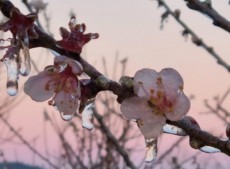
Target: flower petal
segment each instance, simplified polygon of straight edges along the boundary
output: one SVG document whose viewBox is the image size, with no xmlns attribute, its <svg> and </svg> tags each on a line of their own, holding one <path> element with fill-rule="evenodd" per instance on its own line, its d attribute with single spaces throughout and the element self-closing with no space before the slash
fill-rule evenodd
<svg viewBox="0 0 230 169">
<path fill-rule="evenodd" d="M 129 120 L 134 119 L 142 119 L 149 114 L 151 114 L 152 110 L 149 106 L 147 100 L 142 98 L 137 97 L 133 97 L 131 98 L 125 99 L 122 103 L 120 108 L 122 113 L 125 118 Z"/>
<path fill-rule="evenodd" d="M 138 121 L 138 125 L 142 133 L 146 139 L 156 138 L 157 137 L 162 133 L 163 129 L 162 129 L 165 123 L 166 123 L 166 119 L 162 116 L 158 115 L 154 115 L 154 118 L 150 118 L 146 120 L 142 120 Z"/>
<path fill-rule="evenodd" d="M 82 74 L 83 70 L 83 68 L 81 64 L 79 62 L 69 58 L 66 58 L 66 63 L 71 67 L 72 71 L 74 74 L 78 75 Z"/>
<path fill-rule="evenodd" d="M 167 118 L 168 119 L 172 121 L 177 121 L 183 118 L 184 115 L 189 111 L 190 107 L 190 101 L 187 96 L 182 93 L 182 94 L 179 95 L 176 100 L 176 103 L 175 103 L 173 112 L 169 112 L 165 113 Z"/>
<path fill-rule="evenodd" d="M 46 71 L 44 71 L 38 74 L 39 75 L 32 76 L 25 82 L 24 87 L 24 92 L 28 95 L 34 100 L 39 102 L 44 101 L 50 98 L 54 94 L 53 91 L 50 91 L 46 89 L 46 84 L 47 86 L 48 82 L 52 80 L 52 76 L 49 76 Z"/>
<path fill-rule="evenodd" d="M 150 98 L 150 94 L 157 94 L 153 92 L 157 90 L 157 83 L 158 73 L 154 70 L 145 68 L 145 69 L 138 70 L 134 76 L 134 92 L 140 97 Z"/>
<path fill-rule="evenodd" d="M 70 95 L 72 94 L 67 92 L 61 91 L 57 93 L 54 98 L 55 105 L 56 105 L 59 111 L 64 113 L 64 115 L 68 115 L 73 114 L 75 113 L 78 107 L 78 99 L 75 98 Z"/>
<path fill-rule="evenodd" d="M 163 85 L 167 99 L 171 100 L 171 101 L 175 99 L 175 98 L 178 94 L 178 91 L 183 90 L 183 86 L 184 84 L 183 79 L 179 73 L 174 69 L 170 68 L 165 68 L 160 71 L 159 74 L 162 80 Z"/>
</svg>

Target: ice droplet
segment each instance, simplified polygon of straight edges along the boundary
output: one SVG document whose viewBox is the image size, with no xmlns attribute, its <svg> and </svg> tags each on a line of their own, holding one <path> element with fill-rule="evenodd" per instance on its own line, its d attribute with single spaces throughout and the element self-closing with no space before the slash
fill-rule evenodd
<svg viewBox="0 0 230 169">
<path fill-rule="evenodd" d="M 163 126 L 163 132 L 166 133 L 176 135 L 182 136 L 186 136 L 187 134 L 184 130 L 178 127 L 172 125 L 166 124 Z"/>
<path fill-rule="evenodd" d="M 69 121 L 73 118 L 73 114 L 65 114 L 62 112 L 61 111 L 61 116 L 63 120 L 68 121 Z"/>
<path fill-rule="evenodd" d="M 30 57 L 29 50 L 23 43 L 22 47 L 23 46 L 21 50 L 20 51 L 20 56 L 19 54 L 20 60 L 20 64 L 19 68 L 20 66 L 19 70 L 20 74 L 24 76 L 28 76 L 30 72 L 31 68 L 30 61 Z"/>
<path fill-rule="evenodd" d="M 200 148 L 201 151 L 207 153 L 215 153 L 222 152 L 220 150 L 214 147 L 208 146 L 204 146 Z"/>
<path fill-rule="evenodd" d="M 18 90 L 18 89 L 17 82 L 16 85 L 15 83 L 13 87 L 11 83 L 11 86 L 9 87 L 7 87 L 7 91 L 8 95 L 13 96 L 15 96 L 17 94 Z"/>
<path fill-rule="evenodd" d="M 146 145 L 146 151 L 145 162 L 154 162 L 155 159 L 156 161 L 157 153 L 157 138 L 153 138 L 149 139 L 145 139 Z"/>
<path fill-rule="evenodd" d="M 70 20 L 70 23 L 74 25 L 76 24 L 76 17 L 74 16 L 72 16 Z"/>
<path fill-rule="evenodd" d="M 94 124 L 92 123 L 93 113 L 94 102 L 92 102 L 87 105 L 85 107 L 82 112 L 82 127 L 88 129 L 88 130 L 92 130 L 94 128 Z"/>
</svg>

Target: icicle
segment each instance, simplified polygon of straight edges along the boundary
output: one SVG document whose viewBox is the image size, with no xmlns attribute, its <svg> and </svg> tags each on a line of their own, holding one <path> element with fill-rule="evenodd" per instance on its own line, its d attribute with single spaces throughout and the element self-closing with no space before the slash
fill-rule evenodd
<svg viewBox="0 0 230 169">
<path fill-rule="evenodd" d="M 187 134 L 184 130 L 178 127 L 172 125 L 166 124 L 163 126 L 163 132 L 165 133 L 177 135 L 182 136 L 186 136 Z"/>
<path fill-rule="evenodd" d="M 145 162 L 154 162 L 152 161 L 156 160 L 157 154 L 157 137 L 156 139 L 152 138 L 150 139 L 145 139 L 146 145 L 146 151 Z"/>
<path fill-rule="evenodd" d="M 83 110 L 82 113 L 82 127 L 88 129 L 88 130 L 92 130 L 94 128 L 94 124 L 92 123 L 93 113 L 94 102 L 90 102 L 92 103 L 87 104 Z"/>
<path fill-rule="evenodd" d="M 207 153 L 215 153 L 222 152 L 220 150 L 214 147 L 208 146 L 204 146 L 200 148 L 201 151 Z"/>
<path fill-rule="evenodd" d="M 3 59 L 3 61 L 5 64 L 7 68 L 7 93 L 11 96 L 15 96 L 17 94 L 18 88 L 18 64 L 15 59 L 15 58 L 8 59 L 10 58 L 7 57 Z"/>
<path fill-rule="evenodd" d="M 64 114 L 63 112 L 59 113 L 61 114 L 62 119 L 66 121 L 70 121 L 73 117 L 73 114 Z"/>
<path fill-rule="evenodd" d="M 23 43 L 22 45 L 22 49 L 20 51 L 20 56 L 19 54 L 20 60 L 20 65 L 19 70 L 20 74 L 24 76 L 28 76 L 31 70 L 30 60 L 30 56 L 28 47 L 26 47 Z"/>
</svg>

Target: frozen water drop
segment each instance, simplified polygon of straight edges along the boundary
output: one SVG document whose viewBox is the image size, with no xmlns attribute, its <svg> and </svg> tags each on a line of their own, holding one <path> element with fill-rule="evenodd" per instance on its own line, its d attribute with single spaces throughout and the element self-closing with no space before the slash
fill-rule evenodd
<svg viewBox="0 0 230 169">
<path fill-rule="evenodd" d="M 69 121 L 73 118 L 73 114 L 65 114 L 62 112 L 61 111 L 61 116 L 63 120 L 68 121 Z"/>
<path fill-rule="evenodd" d="M 16 95 L 18 91 L 16 87 L 8 87 L 7 89 L 7 93 L 11 96 L 15 96 Z"/>
<path fill-rule="evenodd" d="M 187 134 L 184 130 L 178 127 L 172 125 L 166 124 L 163 126 L 163 132 L 165 133 L 177 135 L 182 136 L 186 136 Z"/>
<path fill-rule="evenodd" d="M 215 153 L 222 152 L 220 150 L 214 147 L 208 146 L 204 146 L 200 148 L 201 151 L 207 153 Z"/>
<path fill-rule="evenodd" d="M 85 106 L 84 110 L 82 112 L 82 127 L 87 128 L 85 129 L 92 130 L 94 128 L 94 124 L 92 122 L 93 116 L 93 112 L 94 102 L 91 103 Z"/>
<path fill-rule="evenodd" d="M 156 139 L 152 138 L 153 139 L 145 139 L 146 145 L 146 151 L 145 162 L 154 162 L 156 160 L 157 154 L 157 137 Z"/>
<path fill-rule="evenodd" d="M 70 20 L 70 24 L 71 23 L 75 25 L 76 23 L 76 17 L 74 16 L 72 16 Z"/>
</svg>

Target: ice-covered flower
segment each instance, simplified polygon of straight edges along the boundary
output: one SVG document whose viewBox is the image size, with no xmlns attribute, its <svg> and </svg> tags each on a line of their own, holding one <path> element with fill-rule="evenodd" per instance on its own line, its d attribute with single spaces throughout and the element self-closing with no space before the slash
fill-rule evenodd
<svg viewBox="0 0 230 169">
<path fill-rule="evenodd" d="M 60 29 L 60 33 L 62 37 L 62 40 L 58 41 L 57 40 L 57 45 L 60 47 L 65 49 L 66 50 L 77 53 L 81 53 L 82 49 L 82 47 L 92 39 L 96 39 L 100 36 L 96 33 L 92 33 L 84 34 L 86 28 L 85 24 L 75 24 L 75 17 L 72 17 L 69 23 L 69 28 L 71 32 L 70 32 L 66 29 L 62 27 Z"/>
<path fill-rule="evenodd" d="M 190 102 L 186 95 L 183 92 L 183 87 L 184 83 L 182 78 L 180 74 L 175 70 L 171 68 L 165 68 L 158 73 L 154 70 L 150 69 L 144 69 L 140 70 L 135 74 L 134 79 L 134 92 L 137 96 L 129 98 L 123 101 L 121 105 L 121 111 L 125 118 L 129 120 L 136 119 L 139 127 L 141 131 L 146 139 L 155 138 L 162 132 L 162 126 L 166 123 L 166 119 L 173 121 L 179 120 L 189 111 L 190 107 Z"/>
<path fill-rule="evenodd" d="M 35 30 L 34 25 L 34 21 L 36 20 L 37 16 L 36 14 L 32 14 L 24 15 L 18 10 L 20 9 L 13 7 L 15 8 L 12 8 L 10 13 L 9 20 L 5 22 L 0 25 L 0 30 L 5 31 L 3 32 L 10 31 L 13 35 L 13 37 L 15 41 L 18 40 L 23 41 L 27 48 L 29 45 L 29 38 L 37 38 L 38 36 Z"/>
<path fill-rule="evenodd" d="M 64 119 L 71 119 L 69 115 L 73 115 L 77 111 L 79 99 L 81 95 L 80 82 L 78 76 L 83 73 L 83 69 L 80 63 L 74 60 L 68 58 L 64 56 L 59 56 L 55 58 L 53 66 L 49 66 L 45 68 L 45 70 L 41 72 L 37 75 L 30 77 L 26 82 L 24 88 L 24 92 L 28 95 L 34 100 L 40 102 L 47 100 L 52 97 L 52 98 L 49 102 L 49 104 L 56 107 L 61 112 Z"/>
</svg>

